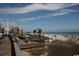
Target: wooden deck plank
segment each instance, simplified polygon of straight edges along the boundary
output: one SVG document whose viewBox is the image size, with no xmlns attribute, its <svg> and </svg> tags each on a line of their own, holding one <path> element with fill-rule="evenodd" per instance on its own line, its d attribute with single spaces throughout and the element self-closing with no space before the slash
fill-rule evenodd
<svg viewBox="0 0 79 59">
<path fill-rule="evenodd" d="M 11 54 L 11 46 L 9 38 L 5 37 L 3 40 L 2 44 L 0 44 L 0 56 L 10 56 Z"/>
</svg>

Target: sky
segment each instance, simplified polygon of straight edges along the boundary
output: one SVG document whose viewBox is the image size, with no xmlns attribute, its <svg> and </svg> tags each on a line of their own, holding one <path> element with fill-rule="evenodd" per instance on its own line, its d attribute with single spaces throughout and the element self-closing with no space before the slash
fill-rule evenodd
<svg viewBox="0 0 79 59">
<path fill-rule="evenodd" d="M 33 31 L 35 29 L 40 28 L 45 32 L 75 32 L 79 31 L 79 4 L 75 3 L 32 3 L 34 4 L 26 3 L 8 3 L 10 4 L 6 3 L 2 3 L 1 5 L 0 3 L 0 22 L 1 22 L 5 23 L 7 20 L 7 18 L 10 24 L 15 24 L 13 25 L 18 26 L 26 31 Z"/>
</svg>

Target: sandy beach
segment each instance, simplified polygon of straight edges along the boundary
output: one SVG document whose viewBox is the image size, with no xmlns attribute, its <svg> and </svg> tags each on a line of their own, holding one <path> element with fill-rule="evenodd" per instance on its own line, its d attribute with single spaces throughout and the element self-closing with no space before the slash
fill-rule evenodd
<svg viewBox="0 0 79 59">
<path fill-rule="evenodd" d="M 55 40 L 59 40 L 66 41 L 70 39 L 74 40 L 78 40 L 79 38 L 79 36 L 78 35 L 74 35 L 72 36 L 74 37 L 70 37 L 73 35 L 68 35 L 67 36 L 59 34 L 44 34 L 45 36 L 50 38 L 52 40 L 50 41 Z"/>
</svg>

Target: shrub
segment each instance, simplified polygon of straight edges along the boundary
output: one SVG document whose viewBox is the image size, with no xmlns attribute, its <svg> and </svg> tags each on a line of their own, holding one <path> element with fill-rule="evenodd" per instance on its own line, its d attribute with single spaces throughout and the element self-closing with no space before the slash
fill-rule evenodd
<svg viewBox="0 0 79 59">
<path fill-rule="evenodd" d="M 55 41 L 51 41 L 53 42 L 49 44 L 48 47 L 48 56 L 68 56 L 79 55 L 79 45 L 72 41 L 66 41 L 54 40 Z"/>
</svg>

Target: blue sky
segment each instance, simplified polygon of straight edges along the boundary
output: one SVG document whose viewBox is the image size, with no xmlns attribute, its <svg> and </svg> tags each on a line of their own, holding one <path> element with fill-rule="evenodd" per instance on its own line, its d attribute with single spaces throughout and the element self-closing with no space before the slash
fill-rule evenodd
<svg viewBox="0 0 79 59">
<path fill-rule="evenodd" d="M 37 3 L 33 4 L 35 3 L 31 4 L 26 3 L 20 4 L 21 3 L 17 4 L 10 4 L 12 3 L 8 4 L 7 3 L 5 4 L 0 4 L 0 22 L 6 22 L 6 19 L 8 19 L 10 23 L 16 24 L 15 25 L 20 27 L 21 28 L 22 28 L 26 31 L 31 31 L 37 28 L 39 28 L 43 29 L 43 31 L 62 32 L 67 31 L 65 32 L 69 31 L 67 32 L 72 31 L 79 31 L 79 4 L 75 3 L 77 4 L 60 3 L 56 3 L 48 4 L 50 3 L 44 4 L 35 4 Z"/>
</svg>

